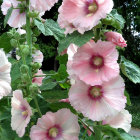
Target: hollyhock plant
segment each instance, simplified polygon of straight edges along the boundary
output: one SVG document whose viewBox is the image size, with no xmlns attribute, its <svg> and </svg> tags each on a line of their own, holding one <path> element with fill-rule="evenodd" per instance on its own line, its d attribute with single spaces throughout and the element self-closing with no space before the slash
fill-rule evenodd
<svg viewBox="0 0 140 140">
<path fill-rule="evenodd" d="M 110 41 L 116 45 L 122 47 L 122 48 L 127 46 L 126 42 L 121 34 L 116 32 L 106 32 L 105 35 L 107 40 Z"/>
<path fill-rule="evenodd" d="M 62 139 L 69 140 L 78 140 L 78 137 L 80 129 L 78 122 L 78 118 L 72 113 L 71 113 L 69 109 L 60 109 L 62 110 L 58 110 L 56 113 L 48 112 L 40 118 L 38 120 L 37 125 L 34 125 L 31 129 L 30 136 L 31 140 L 64 140 Z"/>
<path fill-rule="evenodd" d="M 75 74 L 79 79 L 83 81 L 87 84 L 89 84 L 93 86 L 96 85 L 101 85 L 104 81 L 108 81 L 118 76 L 119 74 L 119 66 L 117 62 L 118 58 L 118 53 L 116 49 L 114 44 L 110 42 L 106 41 L 100 41 L 100 40 L 96 43 L 93 41 L 91 41 L 79 48 L 78 47 L 77 53 L 74 54 L 73 59 L 72 61 L 68 61 L 67 66 L 67 70 L 70 76 L 73 75 L 74 75 L 75 78 Z"/>
<path fill-rule="evenodd" d="M 61 18 L 62 20 L 64 19 L 67 21 L 65 22 L 71 23 L 77 30 L 81 30 L 83 31 L 82 34 L 85 31 L 91 30 L 92 28 L 98 24 L 100 19 L 103 18 L 105 18 L 111 11 L 113 7 L 113 1 L 111 0 L 63 0 L 63 2 L 58 11 L 59 11 L 58 22 L 60 25 L 60 27 L 62 27 L 64 26 L 62 22 L 61 23 Z"/>
<path fill-rule="evenodd" d="M 30 117 L 32 114 L 31 108 L 27 101 L 23 98 L 22 92 L 21 90 L 17 90 L 13 92 L 13 95 L 11 103 L 12 108 L 11 112 L 12 116 L 11 121 L 11 126 L 13 130 L 15 130 L 19 137 L 22 137 L 23 136 L 25 132 L 25 128 L 26 128 L 30 120 Z"/>
<path fill-rule="evenodd" d="M 121 128 L 125 130 L 127 132 L 129 132 L 131 127 L 132 117 L 131 113 L 130 115 L 129 112 L 126 110 L 122 110 L 121 112 L 117 112 L 115 115 L 107 117 L 104 121 L 103 119 L 103 124 L 109 124 L 111 127 L 116 128 Z"/>
<path fill-rule="evenodd" d="M 26 24 L 26 16 L 25 12 L 22 12 L 21 14 L 20 9 L 14 9 L 13 9 L 12 13 L 8 21 L 8 24 L 12 27 L 17 28 L 21 27 Z M 9 8 L 13 6 L 15 8 L 17 7 L 20 2 L 16 0 L 4 0 L 1 6 L 1 9 L 3 13 L 3 15 L 6 15 L 8 11 Z"/>
<path fill-rule="evenodd" d="M 125 87 L 123 79 L 120 76 L 108 82 L 105 82 L 101 85 L 93 85 L 95 86 L 88 85 L 81 81 L 76 81 L 75 85 L 72 85 L 69 92 L 69 99 L 70 103 L 76 110 L 81 112 L 86 117 L 94 121 L 99 121 L 103 120 L 108 116 L 109 116 L 113 115 L 116 111 L 120 111 L 125 108 L 126 98 L 124 95 L 124 87 Z"/>
<path fill-rule="evenodd" d="M 44 58 L 43 54 L 40 50 L 36 50 L 34 54 L 32 54 L 33 60 L 33 62 L 37 62 L 41 64 L 41 66 Z"/>
<path fill-rule="evenodd" d="M 58 0 L 30 0 L 31 6 L 36 10 L 40 12 L 42 12 L 49 11 L 54 5 L 54 4 L 58 2 Z"/>
<path fill-rule="evenodd" d="M 41 86 L 42 84 L 42 79 L 43 81 L 44 77 L 34 77 L 32 81 L 32 82 L 38 84 L 36 85 Z M 33 76 L 43 75 L 43 74 L 42 70 L 38 70 L 38 72 Z"/>
</svg>

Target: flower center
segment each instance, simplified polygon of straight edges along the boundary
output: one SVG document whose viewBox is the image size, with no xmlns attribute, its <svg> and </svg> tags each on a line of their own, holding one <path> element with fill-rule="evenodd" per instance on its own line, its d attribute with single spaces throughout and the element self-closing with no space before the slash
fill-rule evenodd
<svg viewBox="0 0 140 140">
<path fill-rule="evenodd" d="M 54 127 L 50 129 L 49 132 L 49 136 L 52 138 L 56 138 L 58 134 L 58 129 Z"/>
<path fill-rule="evenodd" d="M 97 66 L 101 66 L 103 63 L 103 58 L 102 58 L 98 56 L 97 56 L 93 58 L 93 64 Z"/>
<path fill-rule="evenodd" d="M 102 87 L 97 85 L 98 86 L 91 86 L 89 89 L 89 96 L 93 99 L 99 99 L 102 95 L 103 91 L 102 93 Z"/>
<path fill-rule="evenodd" d="M 91 66 L 96 69 L 97 69 L 101 68 L 104 64 L 104 62 L 103 57 L 99 56 L 93 56 L 90 61 Z"/>
<path fill-rule="evenodd" d="M 97 11 L 98 7 L 97 2 L 94 0 L 89 0 L 88 3 L 88 16 L 87 14 L 88 17 L 91 16 Z"/>
<path fill-rule="evenodd" d="M 26 110 L 22 112 L 22 115 L 25 117 L 29 116 L 28 115 L 28 111 Z"/>
</svg>

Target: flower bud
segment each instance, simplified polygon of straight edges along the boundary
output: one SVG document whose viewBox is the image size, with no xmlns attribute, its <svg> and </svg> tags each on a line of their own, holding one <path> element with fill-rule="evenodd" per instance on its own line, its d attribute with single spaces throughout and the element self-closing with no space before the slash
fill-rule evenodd
<svg viewBox="0 0 140 140">
<path fill-rule="evenodd" d="M 14 35 L 10 32 L 7 32 L 8 37 L 12 38 L 13 36 Z"/>
<path fill-rule="evenodd" d="M 36 62 L 32 65 L 33 70 L 34 69 L 39 69 L 41 66 L 41 64 Z"/>
<path fill-rule="evenodd" d="M 10 40 L 11 46 L 16 47 L 17 45 L 17 40 L 13 39 Z"/>
<path fill-rule="evenodd" d="M 39 91 L 38 86 L 37 84 L 33 83 L 32 82 L 32 86 L 31 84 L 29 88 L 31 92 L 32 93 L 37 93 Z"/>
<path fill-rule="evenodd" d="M 26 73 L 22 74 L 21 78 L 23 82 L 28 83 L 30 80 L 28 74 L 24 74 Z"/>
<path fill-rule="evenodd" d="M 14 35 L 14 37 L 17 41 L 18 40 L 20 39 L 20 35 L 17 31 Z"/>
<path fill-rule="evenodd" d="M 38 40 L 37 39 L 36 37 L 33 37 L 33 41 L 34 43 Z"/>
<path fill-rule="evenodd" d="M 29 71 L 29 67 L 26 65 L 22 65 L 20 68 L 21 73 L 25 74 L 26 73 Z"/>
<path fill-rule="evenodd" d="M 31 18 L 35 18 L 38 17 L 39 13 L 37 12 L 30 12 L 32 11 L 28 12 L 28 16 Z"/>
</svg>

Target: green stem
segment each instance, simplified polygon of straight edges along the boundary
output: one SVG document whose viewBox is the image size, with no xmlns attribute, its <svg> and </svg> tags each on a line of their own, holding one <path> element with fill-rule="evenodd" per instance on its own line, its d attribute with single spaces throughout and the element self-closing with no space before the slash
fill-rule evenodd
<svg viewBox="0 0 140 140">
<path fill-rule="evenodd" d="M 42 114 L 38 104 L 38 102 L 35 94 L 34 96 L 34 101 L 37 108 L 38 112 L 40 116 L 41 118 L 42 116 Z"/>
<path fill-rule="evenodd" d="M 29 5 L 30 1 L 28 0 L 26 0 L 26 9 L 27 7 L 26 12 L 26 37 L 27 43 L 29 47 L 30 51 L 30 55 L 32 58 L 32 35 L 31 28 L 30 17 L 28 16 L 29 10 Z M 35 104 L 37 108 L 38 112 L 41 118 L 42 115 L 41 111 L 39 107 L 37 99 L 35 93 L 33 96 Z M 32 85 L 32 80 L 31 83 Z"/>
<path fill-rule="evenodd" d="M 94 131 L 84 122 L 82 120 L 79 116 L 78 118 L 79 120 L 82 124 L 86 126 L 88 130 L 90 130 L 93 134 L 94 135 L 95 135 Z"/>
<path fill-rule="evenodd" d="M 32 54 L 32 40 L 31 29 L 30 25 L 31 27 L 30 18 L 28 15 L 29 11 L 29 0 L 26 0 L 27 9 L 26 12 L 26 37 L 27 43 L 29 46 L 30 50 L 30 54 Z"/>
</svg>

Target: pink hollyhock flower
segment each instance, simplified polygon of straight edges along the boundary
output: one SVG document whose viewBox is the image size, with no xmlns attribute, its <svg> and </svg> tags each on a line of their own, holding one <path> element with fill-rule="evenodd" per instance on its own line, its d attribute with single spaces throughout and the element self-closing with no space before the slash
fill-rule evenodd
<svg viewBox="0 0 140 140">
<path fill-rule="evenodd" d="M 34 77 L 32 81 L 32 82 L 38 84 L 36 85 L 41 86 L 42 84 L 42 79 L 43 81 L 44 77 Z M 43 70 L 38 70 L 38 72 L 34 75 L 36 76 L 45 74 L 41 71 Z"/>
<path fill-rule="evenodd" d="M 111 0 L 63 0 L 63 2 L 58 11 L 59 11 L 58 21 L 62 20 L 60 19 L 65 19 L 66 21 L 66 22 L 70 23 L 78 30 L 82 30 L 84 34 L 84 31 L 86 31 L 90 30 L 100 22 L 98 21 L 102 18 L 106 18 L 107 14 L 110 13 L 113 7 L 113 1 Z M 59 22 L 60 26 L 66 26 L 61 22 Z"/>
<path fill-rule="evenodd" d="M 109 124 L 111 127 L 116 128 L 120 128 L 124 129 L 127 133 L 130 131 L 132 119 L 132 115 L 130 114 L 129 113 L 127 110 L 122 110 L 121 112 L 117 112 L 115 115 L 107 117 L 103 122 L 103 124 Z"/>
<path fill-rule="evenodd" d="M 19 137 L 22 137 L 23 136 L 25 132 L 25 127 L 26 129 L 28 122 L 29 124 L 30 118 L 30 117 L 32 114 L 31 108 L 27 101 L 23 98 L 22 92 L 21 90 L 17 90 L 13 92 L 12 103 L 11 101 L 12 108 L 11 112 L 12 116 L 11 121 L 11 126 L 13 130 L 15 130 Z"/>
<path fill-rule="evenodd" d="M 122 48 L 127 46 L 126 42 L 121 34 L 116 32 L 106 32 L 105 35 L 107 40 L 110 41 L 116 45 L 122 47 Z"/>
<path fill-rule="evenodd" d="M 8 24 L 12 27 L 17 28 L 23 26 L 25 23 L 26 25 L 26 16 L 25 12 L 22 13 L 21 14 L 19 9 L 14 9 L 12 12 L 12 13 L 8 21 Z M 1 9 L 4 15 L 6 15 L 8 11 L 9 8 L 13 5 L 14 8 L 16 8 L 20 2 L 16 0 L 4 0 L 1 6 Z"/>
<path fill-rule="evenodd" d="M 11 87 L 9 83 L 5 81 L 0 79 L 0 99 L 4 98 L 3 97 L 8 95 L 8 93 L 9 95 L 11 91 Z"/>
<path fill-rule="evenodd" d="M 0 50 L 0 79 L 5 81 L 9 83 L 10 85 L 11 81 L 10 73 L 11 69 L 11 63 L 9 63 L 7 58 L 4 52 L 5 51 Z"/>
<path fill-rule="evenodd" d="M 4 98 L 2 97 L 4 96 L 8 96 L 6 95 L 10 94 L 11 90 L 11 85 L 10 87 L 11 81 L 10 73 L 11 67 L 11 63 L 9 63 L 7 58 L 4 52 L 5 51 L 0 50 L 0 99 Z"/>
<path fill-rule="evenodd" d="M 49 11 L 54 5 L 54 4 L 58 2 L 58 0 L 30 0 L 31 6 L 36 10 L 40 12 L 42 12 Z"/>
<path fill-rule="evenodd" d="M 33 58 L 33 62 L 37 62 L 41 64 L 41 66 L 44 58 L 43 54 L 40 50 L 36 50 L 34 54 L 32 56 Z"/>
<path fill-rule="evenodd" d="M 79 48 L 78 47 L 77 53 L 74 54 L 73 59 L 72 61 L 68 61 L 67 66 L 67 70 L 70 76 L 71 75 L 76 75 L 79 79 L 83 81 L 87 84 L 89 84 L 93 86 L 102 84 L 104 81 L 108 81 L 118 76 L 119 74 L 119 66 L 117 62 L 118 57 L 118 53 L 116 49 L 114 44 L 110 42 L 106 41 L 100 41 L 100 40 L 96 43 L 93 41 L 91 41 Z"/>
<path fill-rule="evenodd" d="M 77 116 L 71 113 L 70 110 L 66 109 L 62 109 L 56 112 L 57 113 L 48 112 L 40 118 L 38 120 L 37 125 L 34 125 L 31 129 L 30 136 L 31 140 L 64 140 L 62 139 L 69 140 L 78 140 L 78 137 L 80 129 L 78 122 L 78 120 Z"/>
<path fill-rule="evenodd" d="M 95 86 L 88 85 L 81 81 L 76 81 L 75 85 L 72 85 L 69 92 L 69 99 L 70 103 L 76 110 L 81 112 L 86 117 L 94 121 L 99 121 L 103 120 L 108 116 L 113 115 L 116 111 L 120 111 L 125 108 L 126 98 L 124 95 L 124 82 L 122 78 L 120 77 L 118 77 L 114 79 L 109 81 L 110 82 L 105 82 L 101 85 L 93 85 Z"/>
</svg>

